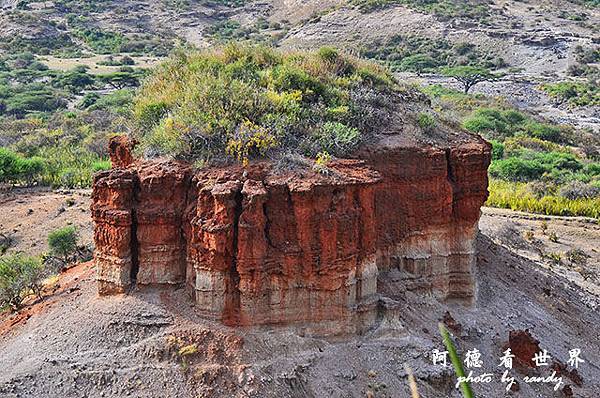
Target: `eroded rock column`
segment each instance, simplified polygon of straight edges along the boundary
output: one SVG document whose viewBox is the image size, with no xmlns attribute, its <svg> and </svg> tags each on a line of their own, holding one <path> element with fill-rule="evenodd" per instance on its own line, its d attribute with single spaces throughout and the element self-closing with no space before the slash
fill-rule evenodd
<svg viewBox="0 0 600 398">
<path fill-rule="evenodd" d="M 137 171 L 136 199 L 133 214 L 136 223 L 135 233 L 137 240 L 137 262 L 138 268 L 135 275 L 136 282 L 141 285 L 160 284 L 179 284 L 185 282 L 186 262 L 186 241 L 183 231 L 184 223 L 183 219 L 191 177 L 189 167 L 178 163 L 162 162 L 141 167 Z"/>
<path fill-rule="evenodd" d="M 97 269 L 98 290 L 100 294 L 107 294 L 122 293 L 130 286 L 134 261 L 132 254 L 132 237 L 134 193 L 134 183 L 135 175 L 130 169 L 105 171 L 95 175 L 91 211 L 94 224 L 94 238 L 95 246 L 94 257 Z"/>
</svg>

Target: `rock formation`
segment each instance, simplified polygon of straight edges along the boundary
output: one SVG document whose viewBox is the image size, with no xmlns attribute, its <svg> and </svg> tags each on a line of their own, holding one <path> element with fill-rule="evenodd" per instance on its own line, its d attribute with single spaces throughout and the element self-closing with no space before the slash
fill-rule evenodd
<svg viewBox="0 0 600 398">
<path fill-rule="evenodd" d="M 487 197 L 487 169 L 490 159 L 490 145 L 476 137 L 469 136 L 448 146 L 413 144 L 389 138 L 358 153 L 356 159 L 337 160 L 328 165 L 329 173 L 277 171 L 267 162 L 195 171 L 185 163 L 163 160 L 133 162 L 118 156 L 130 156 L 128 150 L 111 149 L 115 168 L 95 175 L 92 210 L 95 223 L 96 261 L 100 295 L 126 291 L 131 285 L 185 285 L 202 313 L 230 325 L 289 324 L 336 324 L 340 330 L 354 330 L 371 323 L 376 318 L 380 292 L 415 291 L 440 297 L 472 298 L 474 291 L 473 274 L 474 244 L 480 207 Z"/>
</svg>

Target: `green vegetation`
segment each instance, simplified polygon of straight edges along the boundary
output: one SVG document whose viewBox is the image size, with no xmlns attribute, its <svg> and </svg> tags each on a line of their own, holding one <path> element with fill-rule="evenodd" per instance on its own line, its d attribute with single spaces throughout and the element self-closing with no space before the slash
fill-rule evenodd
<svg viewBox="0 0 600 398">
<path fill-rule="evenodd" d="M 505 60 L 480 52 L 475 45 L 467 43 L 451 43 L 444 39 L 434 39 L 422 36 L 410 35 L 396 35 L 386 40 L 375 41 L 361 51 L 361 56 L 380 61 L 394 71 L 406 71 L 420 74 L 426 72 L 433 72 L 448 66 L 471 65 L 486 68 L 497 68 L 506 66 Z"/>
<path fill-rule="evenodd" d="M 600 167 L 600 163 L 589 163 L 584 168 L 584 163 L 574 155 L 570 153 L 558 152 L 538 152 L 521 148 L 515 151 L 512 151 L 508 157 L 494 161 L 490 167 L 489 172 L 492 177 L 498 178 L 509 181 L 531 181 L 539 179 L 544 176 L 547 176 L 557 183 L 564 182 L 568 182 L 576 180 L 591 181 L 596 177 L 594 167 Z"/>
<path fill-rule="evenodd" d="M 123 53 L 150 54 L 158 56 L 166 56 L 173 46 L 170 40 L 147 35 L 134 35 L 126 36 L 120 33 L 106 31 L 96 27 L 89 27 L 86 22 L 77 21 L 75 24 L 76 28 L 72 32 L 74 37 L 83 41 L 91 51 L 97 54 L 114 54 Z M 123 65 L 129 65 L 127 62 Z"/>
<path fill-rule="evenodd" d="M 41 296 L 42 281 L 47 276 L 46 269 L 40 259 L 36 257 L 30 257 L 19 253 L 17 254 L 0 256 L 0 308 L 9 307 L 15 310 L 20 308 L 24 299 L 33 294 Z"/>
<path fill-rule="evenodd" d="M 17 185 L 33 185 L 38 184 L 68 187 L 89 187 L 94 172 L 108 167 L 106 147 L 110 134 L 124 131 L 133 98 L 133 89 L 147 72 L 126 66 L 115 72 L 97 75 L 89 74 L 87 68 L 82 66 L 65 72 L 50 70 L 30 53 L 17 53 L 0 58 L 0 181 Z M 65 111 L 68 102 L 82 95 L 76 111 Z M 103 94 L 106 88 L 121 88 L 108 94 Z"/>
<path fill-rule="evenodd" d="M 573 134 L 570 128 L 558 126 L 551 124 L 538 121 L 534 119 L 530 116 L 518 111 L 511 109 L 486 108 L 484 107 L 476 110 L 463 121 L 463 125 L 467 130 L 481 134 L 489 138 L 503 140 L 510 137 L 518 136 L 535 138 L 553 143 L 565 143 L 569 141 Z M 546 144 L 547 149 L 553 146 L 550 144 Z M 543 145 L 543 143 L 538 141 L 538 144 Z"/>
<path fill-rule="evenodd" d="M 68 258 L 76 252 L 77 246 L 77 231 L 75 227 L 71 226 L 69 226 L 53 231 L 48 236 L 48 243 L 51 254 L 60 258 L 64 263 L 68 262 Z"/>
<path fill-rule="evenodd" d="M 38 157 L 24 158 L 5 148 L 0 148 L 0 182 L 11 183 L 24 183 L 28 185 L 37 180 L 42 176 L 47 164 L 43 159 Z"/>
<path fill-rule="evenodd" d="M 465 0 L 451 1 L 453 0 L 351 0 L 349 3 L 366 13 L 389 7 L 396 5 L 404 5 L 415 9 L 419 11 L 432 14 L 441 19 L 446 20 L 454 18 L 465 18 L 478 20 L 484 23 L 490 14 L 490 10 L 487 4 L 481 2 Z"/>
<path fill-rule="evenodd" d="M 125 42 L 125 39 L 123 35 L 119 33 L 104 31 L 98 28 L 92 27 L 73 30 L 74 36 L 82 40 L 95 52 L 99 54 L 110 54 L 120 52 L 122 47 Z"/>
<path fill-rule="evenodd" d="M 464 92 L 466 95 L 472 87 L 481 82 L 495 80 L 498 76 L 490 72 L 487 68 L 465 65 L 459 65 L 461 66 L 447 67 L 441 70 L 443 74 L 456 80 L 463 86 Z"/>
<path fill-rule="evenodd" d="M 75 227 L 68 226 L 51 232 L 48 236 L 48 241 L 51 257 L 45 254 L 40 257 L 27 256 L 21 253 L 6 254 L 3 252 L 0 256 L 0 309 L 8 308 L 18 310 L 26 298 L 32 295 L 41 296 L 43 281 L 50 276 L 65 268 L 69 260 L 78 253 L 77 240 L 77 232 Z M 0 234 L 0 238 L 7 239 L 11 238 Z"/>
<path fill-rule="evenodd" d="M 99 27 L 92 13 L 104 11 L 107 5 L 103 0 L 86 1 L 82 0 L 61 0 L 54 2 L 55 7 L 62 13 L 66 15 L 66 21 L 58 21 L 48 17 L 45 13 L 36 13 L 20 11 L 27 8 L 28 0 L 21 0 L 17 6 L 22 10 L 14 10 L 5 12 L 10 21 L 23 27 L 23 31 L 32 33 L 27 35 L 17 34 L 0 43 L 0 48 L 8 54 L 29 51 L 39 55 L 45 55 L 49 54 L 65 57 L 76 57 L 89 56 L 91 52 L 99 54 L 133 53 L 166 56 L 174 47 L 173 39 L 167 34 L 124 34 L 103 29 Z M 114 12 L 124 12 L 126 6 L 114 4 Z"/>
<path fill-rule="evenodd" d="M 600 106 L 600 88 L 595 82 L 583 83 L 563 81 L 558 83 L 548 84 L 542 85 L 542 89 L 548 93 L 552 97 L 556 99 L 560 103 L 567 103 L 572 106 Z"/>
<path fill-rule="evenodd" d="M 111 114 L 101 111 L 88 112 L 84 111 L 78 115 L 72 114 L 56 115 L 49 121 L 31 118 L 22 120 L 0 119 L 0 129 L 5 147 L 0 149 L 0 181 L 18 185 L 32 185 L 36 184 L 67 187 L 71 188 L 89 186 L 94 172 L 103 169 L 108 169 L 110 165 L 106 158 L 106 149 L 111 127 L 110 119 L 105 121 L 104 117 L 111 118 Z"/>
<path fill-rule="evenodd" d="M 50 70 L 43 64 L 37 61 L 32 53 L 20 53 L 0 58 L 0 116 L 11 116 L 17 118 L 38 117 L 47 118 L 53 113 L 66 107 L 70 99 L 86 90 L 90 91 L 99 90 L 109 87 L 116 89 L 138 86 L 141 78 L 146 75 L 146 71 L 125 66 L 115 72 L 97 75 L 89 74 L 86 67 L 81 66 L 65 72 Z"/>
<path fill-rule="evenodd" d="M 277 38 L 281 37 L 281 33 L 274 35 L 273 31 L 281 29 L 280 23 L 271 23 L 263 18 L 259 18 L 253 25 L 247 26 L 242 26 L 238 21 L 231 19 L 227 19 L 220 21 L 208 28 L 208 32 L 214 41 L 221 43 L 233 41 L 248 41 L 254 43 L 274 44 Z"/>
<path fill-rule="evenodd" d="M 247 162 L 249 158 L 275 155 L 283 150 L 296 150 L 310 157 L 324 151 L 342 157 L 381 124 L 381 113 L 389 114 L 396 84 L 390 74 L 380 67 L 339 53 L 333 48 L 323 48 L 315 53 L 290 52 L 286 53 L 263 47 L 248 47 L 230 44 L 221 49 L 194 53 L 179 53 L 160 67 L 141 89 L 137 97 L 134 110 L 141 150 L 150 155 L 166 155 L 195 160 L 223 160 L 228 157 Z"/>
<path fill-rule="evenodd" d="M 466 377 L 460 358 L 458 355 L 456 348 L 447 329 L 442 322 L 438 324 L 439 330 L 447 350 L 456 374 L 457 378 L 465 379 Z M 461 381 L 460 386 L 462 393 L 465 398 L 473 398 L 474 396 L 470 384 L 466 381 Z"/>
<path fill-rule="evenodd" d="M 248 1 L 244 0 L 202 0 L 201 3 L 209 7 L 219 6 L 234 7 L 239 7 L 244 5 Z M 190 5 L 192 4 L 192 0 L 162 0 L 162 3 L 171 8 L 176 10 L 181 11 L 189 9 Z"/>
<path fill-rule="evenodd" d="M 600 141 L 595 135 L 582 130 L 576 131 L 570 127 L 551 124 L 514 109 L 501 101 L 477 95 L 472 95 L 435 85 L 422 89 L 432 98 L 434 108 L 450 117 L 462 120 L 463 127 L 488 139 L 492 145 L 492 163 L 489 169 L 491 179 L 488 205 L 552 215 L 574 215 L 600 217 L 600 153 L 594 149 L 600 147 Z"/>
<path fill-rule="evenodd" d="M 94 153 L 93 149 L 99 151 L 102 144 L 107 142 L 107 136 L 98 136 L 102 140 L 97 142 L 88 141 L 88 138 L 84 138 L 73 147 L 69 142 L 76 142 L 78 137 L 70 137 L 65 141 L 60 141 L 61 137 L 67 138 L 62 130 L 41 130 L 31 132 L 14 146 L 21 147 L 26 155 L 22 155 L 5 148 L 0 149 L 0 181 L 18 185 L 32 185 L 36 184 L 67 187 L 72 188 L 90 186 L 92 175 L 95 171 L 111 168 L 109 162 L 103 159 L 105 149 L 103 147 L 101 154 Z M 36 147 L 34 143 L 47 140 L 45 147 Z M 88 137 L 93 137 L 96 135 L 91 133 Z"/>
<path fill-rule="evenodd" d="M 600 197 L 591 198 L 571 199 L 549 193 L 540 197 L 534 194 L 528 184 L 497 180 L 490 181 L 490 195 L 486 205 L 549 215 L 576 216 L 585 216 L 595 218 L 600 218 Z"/>
<path fill-rule="evenodd" d="M 436 120 L 435 119 L 431 114 L 422 112 L 424 113 L 418 113 L 417 122 L 418 124 L 423 130 L 428 131 L 434 128 L 436 124 Z"/>
</svg>

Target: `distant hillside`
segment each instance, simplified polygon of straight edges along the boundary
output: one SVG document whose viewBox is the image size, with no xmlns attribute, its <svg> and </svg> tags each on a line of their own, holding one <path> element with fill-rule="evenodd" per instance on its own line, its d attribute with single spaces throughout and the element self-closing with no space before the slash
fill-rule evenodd
<svg viewBox="0 0 600 398">
<path fill-rule="evenodd" d="M 164 56 L 176 45 L 189 43 L 198 46 L 232 39 L 257 41 L 292 47 L 315 47 L 333 44 L 393 63 L 399 46 L 404 54 L 427 53 L 437 62 L 465 63 L 479 57 L 492 66 L 523 68 L 533 73 L 552 72 L 566 73 L 568 67 L 578 63 L 576 47 L 581 45 L 585 51 L 597 45 L 600 14 L 596 1 L 538 1 L 518 2 L 467 0 L 365 0 L 292 2 L 279 0 L 256 2 L 241 0 L 149 0 L 118 1 L 108 0 L 8 1 L 4 0 L 0 17 L 0 36 L 5 51 L 31 51 L 38 54 L 50 54 L 70 57 L 91 54 L 131 53 Z"/>
</svg>

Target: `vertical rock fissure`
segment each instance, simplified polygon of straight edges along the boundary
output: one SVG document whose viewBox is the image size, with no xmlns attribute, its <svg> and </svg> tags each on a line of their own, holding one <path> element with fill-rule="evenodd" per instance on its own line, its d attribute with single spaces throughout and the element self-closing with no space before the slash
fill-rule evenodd
<svg viewBox="0 0 600 398">
<path fill-rule="evenodd" d="M 364 254 L 363 249 L 363 229 L 359 226 L 357 229 L 356 252 L 355 275 L 356 286 L 355 287 L 355 304 L 359 304 L 362 296 L 362 255 Z M 354 210 L 359 212 L 361 208 L 361 201 L 359 195 L 359 190 L 355 189 L 352 194 Z M 358 223 L 362 225 L 362 221 Z"/>
<path fill-rule="evenodd" d="M 452 193 L 452 215 L 456 215 L 457 197 L 457 192 L 458 190 L 455 172 L 452 165 L 452 157 L 450 148 L 446 148 L 445 153 L 446 160 L 447 166 L 447 179 L 450 185 L 452 190 L 451 195 Z"/>
<path fill-rule="evenodd" d="M 189 214 L 188 212 L 190 204 L 189 202 L 190 198 L 190 191 L 192 188 L 192 177 L 186 173 L 184 187 L 185 185 L 185 193 L 183 205 L 181 214 L 179 230 L 182 254 L 184 275 L 183 277 L 184 283 L 184 287 L 187 282 L 187 275 L 184 273 L 187 272 L 187 268 L 186 264 L 187 260 L 188 242 L 186 231 L 185 229 L 189 222 L 188 218 Z"/>
<path fill-rule="evenodd" d="M 235 205 L 234 209 L 233 230 L 232 254 L 231 261 L 227 283 L 226 300 L 225 310 L 227 320 L 234 324 L 239 324 L 241 302 L 239 285 L 240 283 L 240 275 L 238 269 L 238 251 L 239 229 L 239 222 L 243 209 L 243 195 L 240 189 L 235 194 L 234 199 Z"/>
<path fill-rule="evenodd" d="M 455 178 L 454 173 L 452 166 L 451 159 L 451 151 L 450 147 L 445 149 L 445 154 L 447 166 L 447 179 L 451 184 L 454 191 Z"/>
<path fill-rule="evenodd" d="M 140 186 L 137 176 L 134 176 L 133 181 L 133 191 L 134 205 L 132 206 L 131 221 L 131 229 L 130 246 L 131 262 L 130 279 L 132 286 L 136 284 L 138 274 L 139 270 L 139 243 L 137 237 L 137 224 L 138 220 L 137 213 L 137 206 L 138 202 L 137 197 L 139 190 Z"/>
<path fill-rule="evenodd" d="M 265 220 L 264 227 L 264 236 L 267 243 L 271 248 L 274 247 L 274 246 L 271 239 L 270 232 L 271 221 L 268 216 L 267 204 L 268 200 L 265 200 L 262 207 L 263 212 Z"/>
</svg>

